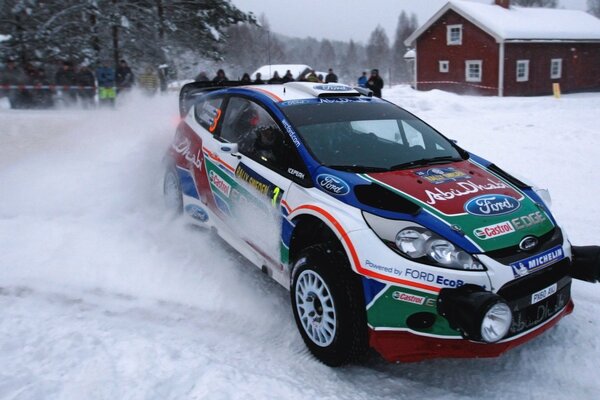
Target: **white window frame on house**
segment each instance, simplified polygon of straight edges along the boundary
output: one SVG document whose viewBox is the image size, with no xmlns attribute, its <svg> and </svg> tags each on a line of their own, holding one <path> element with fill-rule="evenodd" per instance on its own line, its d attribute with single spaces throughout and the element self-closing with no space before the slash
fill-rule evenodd
<svg viewBox="0 0 600 400">
<path fill-rule="evenodd" d="M 483 73 L 482 68 L 482 60 L 469 60 L 465 61 L 465 78 L 467 82 L 481 82 Z M 471 66 L 477 66 L 478 72 L 477 76 L 473 75 L 471 75 Z"/>
<path fill-rule="evenodd" d="M 463 24 L 456 24 L 452 25 L 447 25 L 447 45 L 462 45 L 463 28 Z M 458 38 L 453 40 L 452 33 L 453 28 L 454 29 L 458 29 Z"/>
<path fill-rule="evenodd" d="M 560 79 L 562 76 L 562 58 L 558 58 L 554 59 L 551 59 L 551 63 L 550 70 L 551 79 Z"/>
<path fill-rule="evenodd" d="M 529 81 L 529 66 L 530 60 L 517 60 L 516 63 L 516 81 L 519 82 L 525 82 Z M 523 70 L 521 74 L 520 67 L 523 66 Z"/>
<path fill-rule="evenodd" d="M 448 73 L 449 71 L 449 61 L 447 60 L 443 60 L 439 61 L 439 72 L 442 73 Z"/>
</svg>

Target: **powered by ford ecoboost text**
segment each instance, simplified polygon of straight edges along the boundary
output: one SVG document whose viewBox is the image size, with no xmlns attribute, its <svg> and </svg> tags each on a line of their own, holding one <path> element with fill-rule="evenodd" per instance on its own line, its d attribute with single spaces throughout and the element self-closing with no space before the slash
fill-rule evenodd
<svg viewBox="0 0 600 400">
<path fill-rule="evenodd" d="M 346 85 L 293 82 L 280 85 L 246 85 L 228 81 L 227 86 L 214 87 L 194 82 L 183 87 L 180 96 L 181 121 L 168 154 L 164 185 L 165 201 L 173 212 L 182 213 L 191 223 L 213 228 L 221 238 L 290 291 L 293 312 L 300 334 L 313 355 L 332 367 L 361 359 L 370 346 L 390 361 L 413 361 L 437 357 L 493 357 L 542 333 L 574 310 L 570 290 L 572 277 L 595 283 L 600 273 L 600 247 L 573 247 L 551 212 L 549 194 L 515 178 L 492 163 L 466 151 L 405 110 Z"/>
</svg>

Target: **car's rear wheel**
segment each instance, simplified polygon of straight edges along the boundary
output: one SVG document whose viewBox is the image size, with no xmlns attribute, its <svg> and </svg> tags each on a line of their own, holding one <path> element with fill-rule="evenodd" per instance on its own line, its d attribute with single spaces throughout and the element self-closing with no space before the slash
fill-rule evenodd
<svg viewBox="0 0 600 400">
<path fill-rule="evenodd" d="M 175 167 L 168 167 L 165 173 L 163 183 L 163 190 L 165 205 L 169 213 L 175 216 L 181 214 L 183 210 L 183 202 L 181 186 L 177 172 Z"/>
<path fill-rule="evenodd" d="M 299 253 L 293 267 L 291 291 L 292 308 L 297 325 L 304 341 L 311 352 L 318 359 L 329 366 L 337 366 L 362 359 L 368 348 L 368 342 L 364 296 L 360 279 L 351 269 L 344 253 L 331 244 L 320 244 L 307 247 Z"/>
</svg>

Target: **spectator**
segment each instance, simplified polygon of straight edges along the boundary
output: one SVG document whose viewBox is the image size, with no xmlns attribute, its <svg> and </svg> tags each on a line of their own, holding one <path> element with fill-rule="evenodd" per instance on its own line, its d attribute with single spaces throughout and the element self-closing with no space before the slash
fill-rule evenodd
<svg viewBox="0 0 600 400">
<path fill-rule="evenodd" d="M 130 90 L 134 83 L 134 76 L 132 71 L 128 64 L 125 60 L 120 60 L 119 65 L 116 71 L 116 78 L 117 92 L 126 91 Z"/>
<path fill-rule="evenodd" d="M 251 83 L 251 79 L 248 73 L 244 73 L 240 81 L 241 82 L 247 84 Z"/>
<path fill-rule="evenodd" d="M 115 71 L 111 66 L 110 68 L 110 63 L 108 60 L 104 60 L 102 64 L 96 71 L 96 76 L 98 84 L 99 105 L 109 105 L 114 107 L 116 95 L 116 90 L 115 86 L 116 82 Z"/>
<path fill-rule="evenodd" d="M 73 63 L 69 61 L 64 61 L 61 68 L 56 72 L 55 77 L 55 84 L 62 87 L 57 88 L 60 98 L 61 96 L 66 105 L 71 105 L 76 103 L 77 99 L 77 90 L 75 86 L 77 86 L 76 76 L 75 71 L 73 67 Z"/>
<path fill-rule="evenodd" d="M 24 72 L 19 68 L 14 60 L 10 59 L 6 61 L 6 66 L 0 75 L 0 85 L 8 85 L 15 86 L 24 84 L 26 78 Z M 22 91 L 15 87 L 7 88 L 7 93 L 11 109 L 16 109 L 22 107 Z"/>
<path fill-rule="evenodd" d="M 363 71 L 362 75 L 359 77 L 357 82 L 359 87 L 361 87 L 366 88 L 367 86 L 368 77 L 367 76 L 367 72 L 365 71 Z"/>
<path fill-rule="evenodd" d="M 323 76 L 324 75 L 320 74 L 317 76 L 318 82 L 321 82 L 322 84 L 323 80 Z"/>
<path fill-rule="evenodd" d="M 139 76 L 138 81 L 141 88 L 146 95 L 151 96 L 155 94 L 159 86 L 159 81 L 157 76 L 152 66 L 147 65 L 143 73 Z"/>
<path fill-rule="evenodd" d="M 262 77 L 262 74 L 259 72 L 256 73 L 256 78 L 254 82 L 254 83 L 259 84 L 264 84 L 264 82 L 261 77 Z"/>
<path fill-rule="evenodd" d="M 281 84 L 283 81 L 281 77 L 279 76 L 278 71 L 274 71 L 272 78 L 267 82 L 270 84 Z"/>
<path fill-rule="evenodd" d="M 373 91 L 373 96 L 381 98 L 382 96 L 382 90 L 384 85 L 383 81 L 379 75 L 379 73 L 378 69 L 374 69 L 371 71 L 371 75 L 367 83 L 367 88 Z"/>
<path fill-rule="evenodd" d="M 328 73 L 325 78 L 325 82 L 328 83 L 337 83 L 338 81 L 338 76 L 334 73 L 332 68 L 329 68 Z"/>
<path fill-rule="evenodd" d="M 198 82 L 208 82 L 209 80 L 209 79 L 205 71 L 200 71 L 200 73 L 195 77 L 195 81 Z"/>
<path fill-rule="evenodd" d="M 48 87 L 51 83 L 45 72 L 45 70 L 41 67 L 33 69 L 31 84 L 39 87 L 32 90 L 32 106 L 35 108 L 51 108 L 53 105 L 52 90 Z"/>
<path fill-rule="evenodd" d="M 315 73 L 315 71 L 313 70 L 311 70 L 306 74 L 305 79 L 307 81 L 316 83 L 321 82 Z"/>
<path fill-rule="evenodd" d="M 283 83 L 292 82 L 294 81 L 293 74 L 292 76 L 291 70 L 288 69 L 282 80 Z"/>
<path fill-rule="evenodd" d="M 212 82 L 218 85 L 220 85 L 228 81 L 228 78 L 227 78 L 223 69 L 219 69 L 217 72 L 217 75 L 213 78 Z"/>
<path fill-rule="evenodd" d="M 80 86 L 78 94 L 82 104 L 83 108 L 93 108 L 95 105 L 94 99 L 95 91 L 95 79 L 94 75 L 92 71 L 87 64 L 81 64 L 76 74 L 77 84 Z"/>
</svg>

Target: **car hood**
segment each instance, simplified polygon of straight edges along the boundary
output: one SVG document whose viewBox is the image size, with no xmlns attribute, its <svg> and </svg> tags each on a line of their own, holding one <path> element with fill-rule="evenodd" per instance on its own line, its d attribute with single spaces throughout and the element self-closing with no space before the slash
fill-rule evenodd
<svg viewBox="0 0 600 400">
<path fill-rule="evenodd" d="M 362 180 L 362 185 L 367 180 L 411 201 L 433 216 L 444 225 L 460 231 L 483 252 L 491 251 L 517 245 L 527 236 L 539 237 L 551 231 L 554 227 L 553 219 L 545 208 L 528 196 L 526 192 L 514 186 L 501 177 L 470 160 L 466 160 L 447 164 L 385 172 L 354 175 Z M 322 189 L 329 181 L 334 189 L 325 190 L 344 201 L 351 200 L 341 198 L 346 193 L 351 194 L 354 179 L 338 184 L 330 174 L 319 175 L 318 184 Z"/>
</svg>

